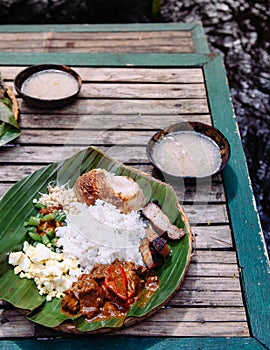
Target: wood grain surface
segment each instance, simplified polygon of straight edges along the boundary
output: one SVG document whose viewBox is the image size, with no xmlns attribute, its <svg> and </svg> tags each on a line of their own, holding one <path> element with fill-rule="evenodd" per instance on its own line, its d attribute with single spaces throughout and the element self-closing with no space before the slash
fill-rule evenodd
<svg viewBox="0 0 270 350">
<path fill-rule="evenodd" d="M 44 110 L 31 108 L 19 98 L 21 136 L 14 142 L 0 149 L 0 193 L 2 197 L 13 184 L 41 167 L 68 157 L 77 151 L 91 144 L 97 145 L 115 159 L 125 163 L 156 177 L 162 179 L 162 175 L 157 172 L 148 161 L 146 154 L 147 142 L 156 130 L 181 121 L 200 121 L 211 124 L 211 119 L 202 70 L 197 68 L 184 69 L 176 68 L 109 68 L 77 67 L 73 67 L 81 76 L 83 81 L 83 87 L 78 98 L 73 104 L 58 110 Z M 196 183 L 176 183 L 174 187 L 180 202 L 183 206 L 192 226 L 196 238 L 195 251 L 185 280 L 181 288 L 169 302 L 167 306 L 146 320 L 122 330 L 118 330 L 112 333 L 127 336 L 218 337 L 249 337 L 249 328 L 242 296 L 237 259 L 231 231 L 222 176 L 218 175 L 210 179 Z M 16 333 L 17 338 L 34 337 L 72 337 L 70 335 L 33 324 L 7 302 L 2 302 L 0 312 L 1 326 L 0 337 L 5 338 L 13 338 Z M 67 45 L 68 40 L 74 40 L 64 35 L 52 35 L 33 33 L 32 37 L 26 38 L 26 34 L 6 34 L 1 38 L 0 47 L 4 47 L 5 40 L 19 40 L 19 48 L 32 40 L 32 48 L 40 35 L 55 48 L 60 44 Z M 13 82 L 15 77 L 25 66 L 1 66 L 0 70 L 8 85 L 14 90 Z M 142 40 L 151 40 L 152 44 L 163 39 L 146 36 Z M 178 38 L 173 36 L 172 46 L 176 48 L 175 42 Z M 84 34 L 79 42 L 83 44 L 86 39 Z M 102 37 L 110 43 L 112 37 Z"/>
<path fill-rule="evenodd" d="M 46 32 L 38 33 L 2 33 L 0 40 L 0 51 L 7 52 L 13 52 L 16 46 L 16 52 L 98 52 L 108 53 L 112 52 L 127 53 L 140 53 L 144 52 L 155 53 L 194 53 L 195 51 L 193 42 L 191 36 L 191 32 L 186 31 L 144 32 L 135 31 L 133 32 L 89 32 L 81 33 L 77 32 L 69 33 Z"/>
</svg>

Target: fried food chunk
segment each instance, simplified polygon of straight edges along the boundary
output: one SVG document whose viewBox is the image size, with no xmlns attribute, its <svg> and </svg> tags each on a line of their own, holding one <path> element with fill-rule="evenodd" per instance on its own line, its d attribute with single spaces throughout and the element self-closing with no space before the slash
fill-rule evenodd
<svg viewBox="0 0 270 350">
<path fill-rule="evenodd" d="M 140 186 L 132 179 L 126 176 L 117 176 L 103 169 L 97 168 L 90 171 L 80 176 L 76 181 L 74 187 L 78 200 L 88 205 L 93 205 L 98 198 L 116 206 L 122 213 L 127 213 L 138 210 L 146 204 L 146 200 Z"/>
<path fill-rule="evenodd" d="M 169 239 L 174 240 L 178 240 L 185 236 L 185 233 L 183 229 L 171 224 L 169 219 L 167 216 L 158 205 L 153 202 L 150 202 L 143 208 L 142 213 L 150 222 L 154 229 L 158 234 L 160 236 L 162 236 L 166 234 Z"/>
</svg>

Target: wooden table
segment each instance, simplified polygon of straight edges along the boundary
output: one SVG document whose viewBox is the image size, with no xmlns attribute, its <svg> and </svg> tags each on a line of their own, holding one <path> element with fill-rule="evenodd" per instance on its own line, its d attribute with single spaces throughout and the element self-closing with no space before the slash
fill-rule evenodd
<svg viewBox="0 0 270 350">
<path fill-rule="evenodd" d="M 239 349 L 244 347 L 252 350 L 270 348 L 269 264 L 237 125 L 231 102 L 225 71 L 221 57 L 212 55 L 209 51 L 202 27 L 198 24 L 179 24 L 166 24 L 94 25 L 0 26 L 0 70 L 5 81 L 12 89 L 15 76 L 27 66 L 40 63 L 57 63 L 70 65 L 82 76 L 83 86 L 78 98 L 72 105 L 56 110 L 45 110 L 30 108 L 19 97 L 21 137 L 0 149 L 0 193 L 1 197 L 17 181 L 43 166 L 60 160 L 92 144 L 98 146 L 114 158 L 154 176 L 159 176 L 150 164 L 146 155 L 146 145 L 150 137 L 160 128 L 182 121 L 199 121 L 214 125 L 225 134 L 231 144 L 231 158 L 223 173 L 207 180 L 189 184 L 180 183 L 173 186 L 189 218 L 196 236 L 196 248 L 185 281 L 181 288 L 165 307 L 151 317 L 133 326 L 100 336 L 73 336 L 57 332 L 31 323 L 13 307 L 4 301 L 0 305 L 0 349 L 57 349 L 61 347 L 67 349 L 96 347 L 102 349 L 110 347 L 132 349 L 163 349 L 171 347 L 177 349 Z"/>
</svg>

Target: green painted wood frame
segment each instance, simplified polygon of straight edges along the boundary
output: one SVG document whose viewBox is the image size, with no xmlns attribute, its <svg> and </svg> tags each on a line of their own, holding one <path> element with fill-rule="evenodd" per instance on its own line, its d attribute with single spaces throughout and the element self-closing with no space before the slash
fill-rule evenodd
<svg viewBox="0 0 270 350">
<path fill-rule="evenodd" d="M 185 337 L 177 338 L 153 337 L 141 338 L 115 337 L 85 337 L 70 339 L 39 340 L 33 339 L 4 340 L 0 341 L 0 349 L 34 349 L 38 347 L 41 350 L 50 348 L 52 350 L 61 348 L 70 349 L 78 348 L 82 350 L 91 348 L 106 349 L 110 348 L 131 350 L 144 349 L 158 350 L 170 348 L 175 349 L 248 349 L 252 350 L 261 349 L 270 349 L 270 300 L 269 296 L 270 286 L 270 269 L 268 257 L 252 190 L 236 119 L 231 101 L 229 89 L 222 57 L 210 54 L 205 44 L 203 49 L 196 54 L 81 54 L 47 53 L 43 54 L 15 53 L 0 53 L 0 65 L 27 65 L 43 63 L 57 63 L 75 66 L 114 67 L 187 67 L 201 68 L 204 74 L 209 106 L 214 126 L 220 129 L 227 137 L 231 146 L 231 158 L 223 172 L 223 176 L 230 219 L 238 260 L 243 294 L 251 336 L 230 338 L 216 337 Z M 191 30 L 194 26 L 187 24 L 163 25 L 158 25 L 159 30 L 165 30 L 172 27 L 184 30 Z M 104 29 L 115 30 L 116 26 L 112 25 Z M 136 25 L 127 26 L 129 30 L 134 29 Z M 144 30 L 144 25 L 138 25 L 139 30 Z M 22 31 L 21 27 L 16 27 L 16 31 Z M 55 31 L 59 26 L 53 26 Z M 78 30 L 85 27 L 78 26 Z M 103 26 L 99 26 L 99 31 Z M 70 30 L 69 26 L 66 30 Z"/>
<path fill-rule="evenodd" d="M 89 24 L 79 25 L 81 24 L 65 25 L 50 24 L 39 26 L 41 25 L 0 25 L 0 33 L 34 32 L 121 32 L 144 31 L 160 31 L 162 27 L 162 31 L 169 31 L 173 30 L 180 31 L 186 31 L 191 32 L 195 50 L 196 53 L 209 53 L 209 49 L 205 34 L 202 27 L 200 23 L 169 23 L 160 25 L 160 23 L 135 23 L 131 24 L 105 24 L 107 25 L 99 24 L 95 24 L 93 25 Z"/>
</svg>

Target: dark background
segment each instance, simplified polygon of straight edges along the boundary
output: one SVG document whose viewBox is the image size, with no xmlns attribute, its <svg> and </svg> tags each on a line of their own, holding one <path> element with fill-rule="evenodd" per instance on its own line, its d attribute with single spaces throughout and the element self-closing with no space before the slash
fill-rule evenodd
<svg viewBox="0 0 270 350">
<path fill-rule="evenodd" d="M 270 253 L 270 129 L 270 25 L 270 0 L 219 0 L 215 1 L 207 0 L 160 0 L 160 14 L 154 14 L 152 10 L 153 3 L 159 6 L 159 0 L 81 0 L 45 0 L 41 1 L 29 0 L 0 0 L 0 24 L 69 23 L 102 23 L 159 22 L 201 22 L 207 35 L 211 51 L 223 56 L 236 115 L 238 122 L 256 201 L 269 253 Z"/>
</svg>

